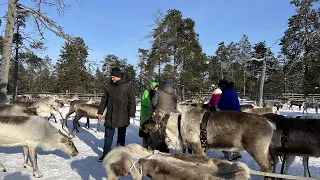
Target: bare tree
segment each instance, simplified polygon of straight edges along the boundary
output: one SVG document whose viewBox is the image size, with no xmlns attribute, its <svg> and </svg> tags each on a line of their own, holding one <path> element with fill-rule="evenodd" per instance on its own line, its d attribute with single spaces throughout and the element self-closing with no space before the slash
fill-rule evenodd
<svg viewBox="0 0 320 180">
<path fill-rule="evenodd" d="M 34 4 L 35 8 L 31 8 L 19 3 L 19 0 L 8 0 L 8 7 L 6 23 L 6 27 L 4 41 L 3 54 L 1 64 L 1 69 L 0 76 L 1 74 L 0 85 L 0 104 L 6 102 L 7 89 L 9 69 L 12 47 L 13 38 L 16 16 L 17 18 L 17 13 L 28 13 L 35 23 L 36 29 L 42 38 L 45 39 L 43 35 L 45 30 L 47 29 L 51 31 L 57 35 L 67 40 L 68 41 L 72 41 L 72 37 L 64 32 L 62 27 L 52 20 L 48 16 L 44 11 L 43 13 L 41 7 L 45 6 L 54 7 L 60 15 L 66 12 L 68 5 L 62 0 L 31 0 Z M 79 0 L 76 2 L 80 2 Z"/>
</svg>

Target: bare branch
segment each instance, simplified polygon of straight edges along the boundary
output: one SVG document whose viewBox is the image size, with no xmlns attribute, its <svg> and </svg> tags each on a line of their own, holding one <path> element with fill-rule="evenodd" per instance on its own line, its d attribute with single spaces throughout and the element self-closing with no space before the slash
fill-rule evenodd
<svg viewBox="0 0 320 180">
<path fill-rule="evenodd" d="M 39 20 L 43 26 L 54 33 L 58 36 L 59 36 L 69 41 L 72 41 L 72 37 L 64 32 L 62 28 L 63 27 L 58 26 L 57 23 L 52 20 L 46 16 L 35 10 L 31 8 L 26 7 L 22 5 L 21 6 L 25 7 L 17 12 L 26 12 L 31 13 L 34 18 L 35 18 L 37 27 L 40 28 L 39 24 Z M 43 38 L 43 35 L 40 30 L 40 34 Z M 60 0 L 59 1 L 60 3 Z"/>
</svg>

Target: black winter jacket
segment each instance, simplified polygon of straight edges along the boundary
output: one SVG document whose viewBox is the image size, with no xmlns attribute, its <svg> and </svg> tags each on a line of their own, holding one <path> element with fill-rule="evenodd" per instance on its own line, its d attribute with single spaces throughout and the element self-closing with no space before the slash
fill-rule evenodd
<svg viewBox="0 0 320 180">
<path fill-rule="evenodd" d="M 122 79 L 115 83 L 111 82 L 108 85 L 102 98 L 101 99 L 100 106 L 98 110 L 98 114 L 103 114 L 103 112 L 107 107 L 107 111 L 105 119 L 105 124 L 104 124 L 106 128 L 115 128 L 128 126 L 130 123 L 130 117 L 135 117 L 136 107 L 136 103 L 134 90 L 133 86 L 129 83 L 126 82 Z"/>
</svg>

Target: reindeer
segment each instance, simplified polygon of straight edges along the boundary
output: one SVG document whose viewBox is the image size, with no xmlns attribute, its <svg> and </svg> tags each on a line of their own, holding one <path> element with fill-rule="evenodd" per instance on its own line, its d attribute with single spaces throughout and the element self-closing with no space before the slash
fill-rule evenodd
<svg viewBox="0 0 320 180">
<path fill-rule="evenodd" d="M 99 108 L 99 104 L 78 104 L 74 106 L 75 112 L 76 114 L 74 119 L 73 120 L 73 132 L 75 129 L 78 133 L 79 132 L 78 127 L 79 126 L 80 128 L 79 121 L 82 117 L 86 117 L 87 118 L 87 122 L 86 125 L 87 129 L 90 129 L 90 123 L 89 118 L 96 119 L 97 119 L 97 113 Z M 98 131 L 99 133 L 100 126 L 100 122 L 98 121 L 97 133 Z M 106 108 L 103 114 L 103 117 L 105 117 L 107 109 Z"/>
<path fill-rule="evenodd" d="M 255 108 L 245 109 L 241 111 L 243 112 L 252 113 L 260 115 L 272 113 L 275 114 L 280 114 L 279 111 L 278 111 L 271 107 L 263 107 L 261 108 Z"/>
<path fill-rule="evenodd" d="M 196 180 L 200 179 L 207 180 L 230 179 L 237 180 L 248 180 L 250 177 L 249 172 L 249 168 L 243 163 L 238 162 L 234 163 L 226 160 L 221 160 L 213 158 L 209 158 L 197 155 L 181 154 L 153 153 L 152 155 L 139 159 L 134 165 L 138 168 L 135 168 L 131 171 L 133 175 L 135 174 L 141 173 L 140 177 L 148 177 L 157 180 L 186 180 L 184 179 L 192 180 Z M 134 178 L 137 179 L 143 179 L 141 178 Z"/>
<path fill-rule="evenodd" d="M 71 97 L 64 97 L 66 96 L 59 97 L 59 99 L 62 103 L 66 104 L 70 104 L 71 102 L 75 100 L 79 100 L 79 97 L 76 95 L 75 95 Z"/>
<path fill-rule="evenodd" d="M 299 107 L 299 110 L 301 110 L 301 107 L 303 103 L 303 101 L 301 101 L 291 100 L 290 103 L 289 110 L 292 109 L 290 110 L 294 109 L 291 107 L 294 105 Z"/>
<path fill-rule="evenodd" d="M 47 121 L 43 118 L 39 116 L 23 116 L 1 115 L 0 118 L 0 146 L 7 147 L 20 146 L 24 146 L 24 167 L 30 167 L 28 161 L 28 157 L 29 151 L 33 164 L 33 176 L 39 178 L 43 176 L 38 169 L 36 148 L 39 147 L 46 151 L 53 151 L 57 149 L 60 149 L 67 154 L 71 156 L 77 156 L 78 152 L 74 144 L 71 139 L 53 126 Z M 6 171 L 3 165 L 0 163 L 2 171 Z"/>
<path fill-rule="evenodd" d="M 17 105 L 22 106 L 20 107 L 29 108 L 27 107 L 34 103 L 34 101 L 22 101 L 14 100 L 16 101 L 11 101 L 10 104 Z"/>
<path fill-rule="evenodd" d="M 204 134 L 206 141 L 205 145 L 209 148 L 226 151 L 246 150 L 256 161 L 264 172 L 272 172 L 271 158 L 269 154 L 269 146 L 275 127 L 272 123 L 262 116 L 256 114 L 232 111 L 221 111 L 209 112 L 206 108 L 200 107 L 195 107 L 188 109 L 181 113 L 172 113 L 169 115 L 162 110 L 156 111 L 152 119 L 145 122 L 142 128 L 145 130 L 150 132 L 159 131 L 166 136 L 166 142 L 169 148 L 180 150 L 183 143 L 189 146 L 196 154 L 205 156 L 204 149 L 200 140 L 200 124 L 205 114 L 208 119 L 205 127 L 206 133 Z"/>
<path fill-rule="evenodd" d="M 177 154 L 157 153 L 157 151 L 151 151 L 137 144 L 130 144 L 125 147 L 118 147 L 109 152 L 102 162 L 108 176 L 108 180 L 117 180 L 121 176 L 126 176 L 130 173 L 134 180 L 142 180 L 143 177 L 148 177 L 156 180 L 169 179 L 208 179 L 219 179 L 223 178 L 234 179 L 249 179 L 249 169 L 244 163 L 233 163 L 228 161 L 194 155 L 180 154 L 182 153 Z"/>
<path fill-rule="evenodd" d="M 274 166 L 273 171 L 275 171 L 275 165 L 279 162 L 277 157 L 282 155 L 283 149 L 289 155 L 289 159 L 287 160 L 287 164 L 284 173 L 288 169 L 297 155 L 304 157 L 303 159 L 304 163 L 304 174 L 306 177 L 307 171 L 306 173 L 307 167 L 306 168 L 307 161 L 307 157 L 320 157 L 320 132 L 318 131 L 320 128 L 320 123 L 319 119 L 310 118 L 310 116 L 302 117 L 299 116 L 294 118 L 290 117 L 286 117 L 281 115 L 271 114 L 265 114 L 264 116 L 276 124 L 276 128 L 269 148 L 269 152 L 274 162 Z M 281 139 L 286 139 L 284 146 L 284 149 L 282 148 Z"/>
<path fill-rule="evenodd" d="M 66 115 L 64 120 L 63 125 L 64 126 L 68 127 L 67 122 L 68 119 L 70 115 L 74 113 L 75 111 L 75 105 L 80 104 L 91 104 L 95 103 L 91 97 L 89 100 L 77 100 L 71 101 L 68 113 Z"/>
<path fill-rule="evenodd" d="M 20 106 L 18 105 L 11 104 L 7 105 L 0 105 L 0 115 L 15 115 L 17 116 L 21 115 L 19 116 L 37 115 L 35 110 L 33 109 L 28 109 L 25 107 Z"/>
<path fill-rule="evenodd" d="M 303 102 L 302 106 L 303 108 L 303 114 L 304 112 L 308 113 L 308 108 L 314 108 L 317 114 L 318 114 L 319 104 L 320 103 L 314 102 L 315 103 L 311 102 Z"/>
<path fill-rule="evenodd" d="M 50 117 L 47 119 L 50 120 L 52 116 L 53 117 L 56 124 L 57 122 L 56 118 L 54 114 L 55 112 L 59 112 L 61 117 L 63 118 L 61 113 L 57 110 L 60 108 L 64 106 L 64 104 L 57 99 L 57 98 L 49 96 L 46 97 L 43 97 L 34 101 L 27 106 L 28 109 L 34 109 L 32 110 L 36 111 L 37 115 L 44 117 L 49 113 L 50 113 Z"/>
<path fill-rule="evenodd" d="M 109 152 L 103 160 L 103 165 L 107 173 L 108 179 L 109 180 L 116 180 L 121 176 L 123 177 L 128 175 L 130 171 L 134 177 L 136 180 L 135 176 L 139 177 L 139 174 L 133 174 L 137 172 L 131 171 L 134 164 L 134 161 L 140 158 L 148 156 L 152 154 L 153 152 L 137 144 L 130 144 L 126 146 L 120 146 L 115 148 Z"/>
</svg>

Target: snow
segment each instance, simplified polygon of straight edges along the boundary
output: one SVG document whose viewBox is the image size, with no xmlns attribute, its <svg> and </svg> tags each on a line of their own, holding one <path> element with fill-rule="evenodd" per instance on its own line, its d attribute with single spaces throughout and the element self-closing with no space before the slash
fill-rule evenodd
<svg viewBox="0 0 320 180">
<path fill-rule="evenodd" d="M 90 123 L 92 130 L 88 130 L 83 127 L 87 119 L 83 118 L 79 121 L 82 127 L 79 133 L 74 133 L 73 136 L 74 136 L 73 140 L 79 152 L 79 155 L 75 157 L 71 157 L 59 150 L 51 152 L 45 152 L 38 148 L 38 164 L 40 172 L 45 176 L 41 180 L 54 180 L 52 179 L 67 180 L 82 179 L 86 180 L 90 179 L 103 180 L 107 180 L 105 170 L 102 166 L 102 163 L 97 161 L 102 152 L 104 135 L 104 126 L 101 127 L 101 132 L 96 132 L 97 120 L 91 120 Z M 37 179 L 32 176 L 32 169 L 27 169 L 23 168 L 23 147 L 0 147 L 0 157 L 1 162 L 7 170 L 7 172 L 0 172 L 0 179 L 9 180 L 26 180 Z M 133 143 L 142 144 L 142 140 L 138 136 L 140 107 L 137 106 L 136 118 L 131 123 L 127 129 L 126 144 Z M 303 176 L 302 158 L 297 156 L 288 173 L 291 175 Z M 312 177 L 316 177 L 320 178 L 320 158 L 309 158 L 309 166 Z M 246 163 L 251 169 L 260 170 L 260 167 L 246 151 L 241 151 L 242 157 L 239 161 Z M 303 112 L 294 107 L 294 110 L 288 110 L 287 106 L 283 107 L 279 112 L 284 115 L 302 115 Z M 218 158 L 222 158 L 223 156 L 222 151 L 210 150 L 207 153 L 209 157 Z M 67 106 L 59 110 L 64 116 L 67 112 L 69 107 Z M 118 178 L 121 180 L 127 180 L 132 179 L 130 175 L 129 176 Z M 113 144 L 113 148 L 116 144 L 117 133 L 115 133 Z M 70 129 L 72 126 L 72 118 L 69 118 L 68 123 Z M 260 176 L 252 176 L 252 179 L 264 179 Z M 51 123 L 57 127 L 61 124 L 57 124 L 50 120 Z M 277 172 L 280 172 L 280 163 L 277 167 Z M 57 119 L 61 119 L 59 113 L 56 114 Z M 309 113 L 316 113 L 313 109 Z"/>
</svg>

